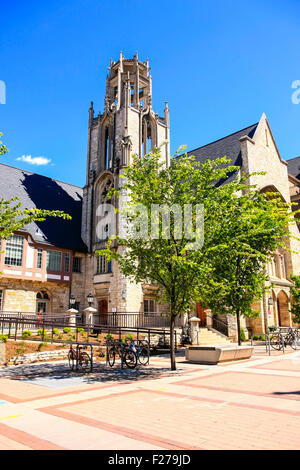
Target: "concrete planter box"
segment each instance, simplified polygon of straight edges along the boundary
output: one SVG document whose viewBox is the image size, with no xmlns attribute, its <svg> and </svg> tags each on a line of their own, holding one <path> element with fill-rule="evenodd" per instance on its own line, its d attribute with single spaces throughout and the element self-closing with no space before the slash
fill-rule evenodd
<svg viewBox="0 0 300 470">
<path fill-rule="evenodd" d="M 233 361 L 250 358 L 252 355 L 254 347 L 250 346 L 233 346 L 191 346 L 185 349 L 185 354 L 186 360 L 194 363 L 214 365 L 223 362 Z"/>
</svg>

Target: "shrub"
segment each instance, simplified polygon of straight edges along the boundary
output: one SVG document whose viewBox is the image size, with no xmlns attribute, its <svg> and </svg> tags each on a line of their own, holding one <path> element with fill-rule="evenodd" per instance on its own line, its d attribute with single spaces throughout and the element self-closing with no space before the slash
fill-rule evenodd
<svg viewBox="0 0 300 470">
<path fill-rule="evenodd" d="M 22 338 L 27 338 L 31 336 L 32 336 L 32 332 L 28 330 L 24 330 L 22 334 Z"/>
<path fill-rule="evenodd" d="M 243 342 L 247 341 L 246 340 L 245 332 L 243 328 L 240 329 L 240 333 L 241 341 Z"/>
<path fill-rule="evenodd" d="M 134 337 L 133 334 L 127 334 L 126 338 L 125 339 L 129 341 L 132 341 Z"/>
<path fill-rule="evenodd" d="M 71 332 L 71 328 L 69 327 L 65 327 L 63 330 L 63 331 L 65 334 L 69 334 Z"/>
<path fill-rule="evenodd" d="M 53 332 L 55 335 L 59 335 L 60 334 L 60 330 L 57 328 L 55 328 L 54 327 Z"/>
<path fill-rule="evenodd" d="M 260 341 L 265 341 L 265 337 L 261 335 L 255 335 L 254 337 L 253 335 L 253 340 Z"/>
<path fill-rule="evenodd" d="M 46 335 L 47 331 L 46 333 L 46 330 L 40 329 L 37 331 L 37 335 L 40 336 L 44 335 L 42 334 Z"/>
<path fill-rule="evenodd" d="M 105 340 L 108 342 L 112 340 L 113 339 L 113 335 L 109 333 L 109 335 L 108 333 L 105 337 Z"/>
<path fill-rule="evenodd" d="M 274 326 L 269 326 L 269 331 L 272 332 L 276 331 L 277 330 L 277 326 L 273 325 Z"/>
<path fill-rule="evenodd" d="M 6 343 L 8 339 L 8 336 L 3 334 L 0 334 L 0 342 L 2 342 Z"/>
<path fill-rule="evenodd" d="M 43 342 L 39 344 L 37 350 L 40 351 L 41 351 L 41 349 L 45 346 L 45 342 L 44 344 Z"/>
<path fill-rule="evenodd" d="M 85 330 L 82 328 L 77 328 L 77 332 L 80 333 L 84 333 Z"/>
</svg>

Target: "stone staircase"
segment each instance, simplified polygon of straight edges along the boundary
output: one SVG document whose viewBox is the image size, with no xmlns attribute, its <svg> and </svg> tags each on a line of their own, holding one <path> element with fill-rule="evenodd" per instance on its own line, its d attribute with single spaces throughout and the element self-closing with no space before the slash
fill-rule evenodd
<svg viewBox="0 0 300 470">
<path fill-rule="evenodd" d="M 200 328 L 198 335 L 198 344 L 201 345 L 208 345 L 213 346 L 224 345 L 228 345 L 232 344 L 230 340 L 227 337 L 216 331 L 215 330 L 213 331 L 207 328 Z"/>
</svg>

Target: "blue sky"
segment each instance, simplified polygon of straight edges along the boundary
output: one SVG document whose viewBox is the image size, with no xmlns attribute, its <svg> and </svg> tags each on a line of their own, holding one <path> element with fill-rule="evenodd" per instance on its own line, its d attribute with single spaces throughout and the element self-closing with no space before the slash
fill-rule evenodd
<svg viewBox="0 0 300 470">
<path fill-rule="evenodd" d="M 0 104 L 0 128 L 10 152 L 3 162 L 81 186 L 85 183 L 88 111 L 92 99 L 96 112 L 103 111 L 106 73 L 110 58 L 118 60 L 120 49 L 126 57 L 132 57 L 137 49 L 141 61 L 149 57 L 153 82 L 153 104 L 155 111 L 162 114 L 165 100 L 169 102 L 171 122 L 171 148 L 173 152 L 181 145 L 186 144 L 189 150 L 195 148 L 259 121 L 262 112 L 266 113 L 282 156 L 286 160 L 300 155 L 300 106 L 292 103 L 292 82 L 300 79 L 300 0 L 207 1 L 197 0 L 119 0 L 23 1 L 5 2 L 0 3 L 1 18 L 0 41 L 1 46 L 0 79 L 6 83 L 6 105 Z M 17 160 L 24 155 L 52 160 L 46 165 L 35 165 Z"/>
</svg>

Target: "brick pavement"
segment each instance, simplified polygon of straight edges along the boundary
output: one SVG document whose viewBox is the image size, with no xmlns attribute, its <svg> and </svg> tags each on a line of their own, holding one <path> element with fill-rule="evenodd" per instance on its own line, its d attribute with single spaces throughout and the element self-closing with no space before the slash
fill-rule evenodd
<svg viewBox="0 0 300 470">
<path fill-rule="evenodd" d="M 0 449 L 130 449 L 134 450 L 191 449 L 300 449 L 300 388 L 300 351 L 287 355 L 256 355 L 253 360 L 214 366 L 196 366 L 184 362 L 182 358 L 178 359 L 179 371 L 170 373 L 167 369 L 168 360 L 162 357 L 152 358 L 151 367 L 144 371 L 133 371 L 103 370 L 96 372 L 89 379 L 75 376 L 73 382 L 65 371 L 53 375 L 50 381 L 40 379 L 46 376 L 35 367 L 29 369 L 34 372 L 29 381 L 26 372 L 18 376 L 18 369 L 0 370 L 0 374 L 6 378 L 0 378 Z"/>
</svg>

